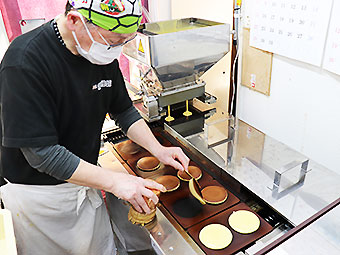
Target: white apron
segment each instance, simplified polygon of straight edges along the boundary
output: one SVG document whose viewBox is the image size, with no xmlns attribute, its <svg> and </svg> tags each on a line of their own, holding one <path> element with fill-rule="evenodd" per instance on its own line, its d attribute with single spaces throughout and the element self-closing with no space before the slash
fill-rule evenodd
<svg viewBox="0 0 340 255">
<path fill-rule="evenodd" d="M 5 207 L 11 211 L 12 215 L 18 252 L 19 255 L 110 255 L 115 255 L 116 251 L 113 234 L 108 214 L 104 203 L 98 191 L 90 188 L 67 183 L 53 186 L 35 185 L 25 185 L 8 183 L 0 188 L 1 194 Z"/>
</svg>

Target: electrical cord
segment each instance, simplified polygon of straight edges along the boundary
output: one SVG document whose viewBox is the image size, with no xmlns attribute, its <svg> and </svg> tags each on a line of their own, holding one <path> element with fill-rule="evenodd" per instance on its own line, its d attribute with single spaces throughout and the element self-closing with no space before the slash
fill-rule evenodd
<svg viewBox="0 0 340 255">
<path fill-rule="evenodd" d="M 239 2 L 235 0 L 234 19 L 235 29 L 235 33 L 233 37 L 233 44 L 235 45 L 236 49 L 236 55 L 234 59 L 232 73 L 232 79 L 233 93 L 231 101 L 231 105 L 229 113 L 231 115 L 233 114 L 235 97 L 236 93 L 235 76 L 236 63 L 238 62 L 239 53 L 240 49 L 239 44 L 239 26 L 241 19 L 241 14 L 240 16 L 241 8 L 241 1 Z"/>
<path fill-rule="evenodd" d="M 239 55 L 239 46 L 236 46 L 236 48 L 237 52 L 233 63 L 232 76 L 233 93 L 231 102 L 230 115 L 233 113 L 233 109 L 235 97 L 235 92 L 236 88 L 235 81 L 235 69 L 236 65 Z"/>
</svg>

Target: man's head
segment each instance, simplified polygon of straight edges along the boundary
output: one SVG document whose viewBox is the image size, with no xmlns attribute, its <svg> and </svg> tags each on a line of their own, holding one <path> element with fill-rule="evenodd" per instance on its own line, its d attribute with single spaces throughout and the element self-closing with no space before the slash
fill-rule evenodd
<svg viewBox="0 0 340 255">
<path fill-rule="evenodd" d="M 107 30 L 117 33 L 124 34 L 135 33 L 142 19 L 142 9 L 141 0 L 68 0 L 69 6 L 68 8 L 76 9 L 80 13 L 89 21 L 95 25 Z"/>
<path fill-rule="evenodd" d="M 110 62 L 111 56 L 114 59 L 120 51 L 121 45 L 133 38 L 142 18 L 142 10 L 140 0 L 68 0 L 65 15 L 67 28 L 72 33 L 75 40 L 72 47 L 70 47 L 71 51 L 75 53 L 75 46 L 78 53 L 89 60 L 93 63 L 106 63 Z M 99 55 L 103 56 L 98 58 Z"/>
</svg>

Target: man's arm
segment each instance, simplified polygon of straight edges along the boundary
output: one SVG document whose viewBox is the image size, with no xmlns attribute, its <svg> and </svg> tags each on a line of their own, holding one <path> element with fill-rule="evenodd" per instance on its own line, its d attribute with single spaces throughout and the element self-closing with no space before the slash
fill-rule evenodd
<svg viewBox="0 0 340 255">
<path fill-rule="evenodd" d="M 189 163 L 189 159 L 183 152 L 181 148 L 177 147 L 168 147 L 162 146 L 154 136 L 149 128 L 143 119 L 140 119 L 133 123 L 129 128 L 127 132 L 127 136 L 132 140 L 140 145 L 146 149 L 156 157 L 163 163 L 167 165 L 170 165 L 179 170 L 187 170 Z"/>
<path fill-rule="evenodd" d="M 79 164 L 80 158 L 75 155 L 65 148 L 65 147 L 58 144 L 53 145 L 38 147 L 24 147 L 20 148 L 25 158 L 32 168 L 36 169 L 40 172 L 50 175 L 59 180 L 63 180 L 69 179 Z"/>
<path fill-rule="evenodd" d="M 114 172 L 111 170 L 99 167 L 91 164 L 81 159 L 78 166 L 72 176 L 66 181 L 79 185 L 87 186 L 98 189 L 102 189 L 113 194 L 119 198 L 127 201 L 132 204 L 137 211 L 142 212 L 150 213 L 150 210 L 142 196 L 144 196 L 151 199 L 156 205 L 158 201 L 158 197 L 149 189 L 156 189 L 165 192 L 165 188 L 161 185 L 153 181 L 134 176 L 129 174 Z"/>
<path fill-rule="evenodd" d="M 151 180 L 146 180 L 139 177 L 133 176 L 126 173 L 116 172 L 90 164 L 76 156 L 64 147 L 59 145 L 51 145 L 53 146 L 37 147 L 26 147 L 21 149 L 26 159 L 31 166 L 39 171 L 50 175 L 60 180 L 64 180 L 79 185 L 86 186 L 98 189 L 102 189 L 115 195 L 119 198 L 123 199 L 131 203 L 137 211 L 149 213 L 150 211 L 143 197 L 144 196 L 150 198 L 154 203 L 158 203 L 158 197 L 149 189 L 157 189 L 165 192 L 165 188 L 161 185 Z"/>
</svg>

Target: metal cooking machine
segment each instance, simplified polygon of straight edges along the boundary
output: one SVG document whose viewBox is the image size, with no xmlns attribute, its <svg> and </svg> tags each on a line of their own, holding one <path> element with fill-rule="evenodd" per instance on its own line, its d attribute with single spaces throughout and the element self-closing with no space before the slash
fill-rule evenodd
<svg viewBox="0 0 340 255">
<path fill-rule="evenodd" d="M 181 118 L 182 113 L 186 111 L 186 105 L 187 101 L 196 98 L 205 103 L 213 103 L 217 99 L 205 92 L 205 82 L 199 79 L 206 71 L 221 59 L 224 55 L 228 53 L 230 46 L 230 25 L 200 19 L 190 18 L 153 23 L 148 23 L 141 26 L 138 32 L 137 38 L 126 46 L 123 50 L 124 55 L 128 57 L 130 66 L 130 88 L 141 96 L 142 102 L 135 104 L 144 118 L 149 122 L 160 120 L 163 116 L 175 114 L 179 107 L 183 110 L 177 117 Z M 194 104 L 190 101 L 190 108 Z"/>
</svg>

